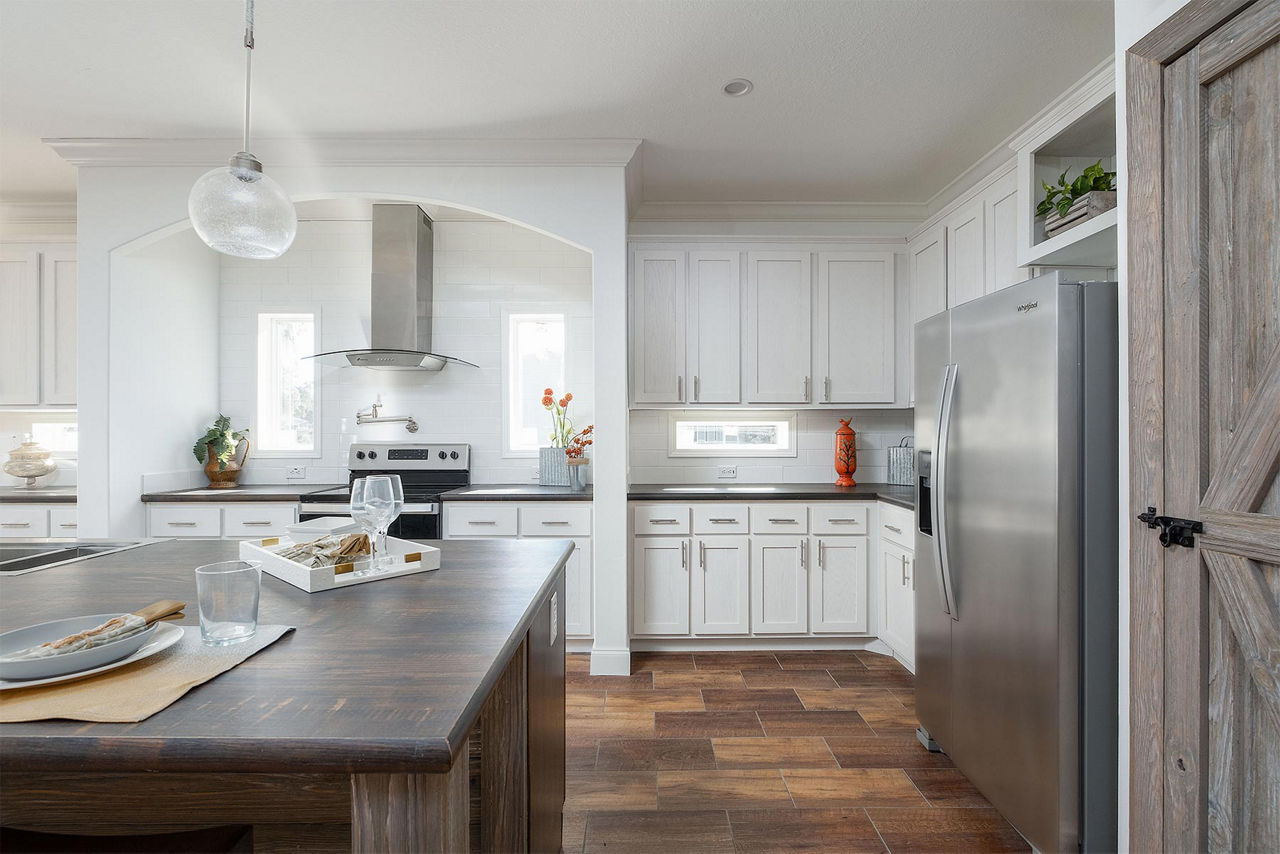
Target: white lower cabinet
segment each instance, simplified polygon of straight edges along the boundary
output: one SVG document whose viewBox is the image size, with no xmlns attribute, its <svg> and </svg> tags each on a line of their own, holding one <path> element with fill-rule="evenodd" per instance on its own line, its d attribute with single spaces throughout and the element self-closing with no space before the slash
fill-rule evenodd
<svg viewBox="0 0 1280 854">
<path fill-rule="evenodd" d="M 55 537 L 73 538 L 77 536 L 77 508 L 73 506 L 59 506 L 51 508 L 49 512 L 50 520 L 50 536 Z"/>
<path fill-rule="evenodd" d="M 744 635 L 750 633 L 750 553 L 749 538 L 745 536 L 710 536 L 695 538 L 692 542 L 697 557 L 696 566 L 692 573 L 690 630 L 693 635 Z"/>
<path fill-rule="evenodd" d="M 297 521 L 297 504 L 277 502 L 244 502 L 222 503 L 186 502 L 158 502 L 147 504 L 148 535 L 152 537 L 175 538 L 208 538 L 251 539 L 285 535 L 288 526 Z"/>
<path fill-rule="evenodd" d="M 880 552 L 881 587 L 883 591 L 883 608 L 881 637 L 909 667 L 914 667 L 914 636 L 915 614 L 914 573 L 914 552 L 890 541 L 882 541 Z"/>
<path fill-rule="evenodd" d="M 0 504 L 0 538 L 42 538 L 50 536 L 50 505 L 30 504 Z"/>
<path fill-rule="evenodd" d="M 816 567 L 809 577 L 811 630 L 815 633 L 862 633 L 867 631 L 867 573 L 868 541 L 865 536 L 812 537 L 812 551 L 816 558 Z"/>
<path fill-rule="evenodd" d="M 569 501 L 489 502 L 452 501 L 443 506 L 442 535 L 444 539 L 500 538 L 505 539 L 558 538 L 573 539 L 575 548 L 566 563 L 565 635 L 571 638 L 590 638 L 594 635 L 593 610 L 594 589 L 591 534 L 592 528 L 592 507 L 590 503 Z"/>
<path fill-rule="evenodd" d="M 644 537 L 635 539 L 633 555 L 633 633 L 638 634 L 688 634 L 690 629 L 689 539 L 672 537 Z"/>
<path fill-rule="evenodd" d="M 809 538 L 804 536 L 765 535 L 751 538 L 752 568 L 751 626 L 753 634 L 775 634 L 804 633 L 808 631 L 807 571 Z"/>
</svg>

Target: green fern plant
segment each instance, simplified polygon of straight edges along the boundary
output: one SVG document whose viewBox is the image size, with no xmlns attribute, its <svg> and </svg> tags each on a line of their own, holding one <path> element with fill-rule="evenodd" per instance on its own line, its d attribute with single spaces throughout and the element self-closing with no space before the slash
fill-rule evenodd
<svg viewBox="0 0 1280 854">
<path fill-rule="evenodd" d="M 1065 216 L 1075 201 L 1092 191 L 1109 191 L 1115 189 L 1116 172 L 1106 171 L 1100 161 L 1085 168 L 1076 179 L 1068 182 L 1067 177 L 1070 170 L 1066 170 L 1060 175 L 1056 186 L 1042 181 L 1045 197 L 1036 207 L 1036 216 L 1042 216 L 1055 209 L 1060 217 Z"/>
<path fill-rule="evenodd" d="M 226 463 L 233 458 L 240 442 L 247 437 L 248 429 L 232 430 L 230 420 L 227 416 L 220 414 L 213 424 L 193 446 L 193 453 L 198 462 L 204 464 L 210 451 L 218 463 L 218 471 L 225 471 Z"/>
</svg>

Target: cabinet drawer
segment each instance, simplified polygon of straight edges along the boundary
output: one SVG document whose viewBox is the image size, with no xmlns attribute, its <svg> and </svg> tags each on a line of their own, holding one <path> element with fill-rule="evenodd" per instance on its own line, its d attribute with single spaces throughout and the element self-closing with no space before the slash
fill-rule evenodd
<svg viewBox="0 0 1280 854">
<path fill-rule="evenodd" d="M 47 507 L 29 507 L 0 505 L 0 538 L 17 538 L 46 537 L 50 536 L 49 519 L 49 511 Z"/>
<path fill-rule="evenodd" d="M 848 502 L 812 505 L 810 509 L 812 530 L 816 534 L 840 534 L 863 535 L 868 534 L 868 505 Z"/>
<path fill-rule="evenodd" d="M 752 533 L 777 534 L 802 534 L 808 531 L 807 508 L 804 504 L 796 504 L 754 506 L 750 507 L 750 529 Z"/>
<path fill-rule="evenodd" d="M 583 502 L 570 504 L 551 503 L 522 506 L 519 513 L 519 528 L 521 536 L 589 536 L 591 532 L 592 510 L 590 503 Z"/>
<path fill-rule="evenodd" d="M 450 537 L 477 536 L 482 537 L 513 537 L 517 535 L 517 507 L 513 504 L 476 504 L 455 502 L 447 506 L 445 536 Z"/>
<path fill-rule="evenodd" d="M 673 535 L 680 534 L 688 534 L 690 530 L 690 509 L 689 505 L 665 504 L 658 504 L 634 507 L 634 515 L 635 535 L 656 534 Z"/>
<path fill-rule="evenodd" d="M 914 550 L 914 514 L 910 510 L 892 505 L 882 504 L 880 506 L 880 534 L 882 538 L 911 550 Z"/>
<path fill-rule="evenodd" d="M 223 536 L 230 538 L 243 537 L 252 538 L 287 534 L 287 527 L 296 521 L 296 505 L 246 504 L 242 506 L 228 506 L 224 510 Z"/>
<path fill-rule="evenodd" d="M 739 504 L 707 504 L 693 506 L 692 518 L 693 534 L 743 534 L 748 533 L 749 514 L 747 505 Z"/>
<path fill-rule="evenodd" d="M 58 507 L 49 509 L 50 523 L 50 536 L 57 537 L 75 537 L 77 533 L 77 512 L 75 507 Z"/>
<path fill-rule="evenodd" d="M 179 503 L 178 505 L 152 505 L 149 509 L 149 529 L 151 536 L 162 537 L 219 537 L 221 533 L 221 508 Z"/>
</svg>

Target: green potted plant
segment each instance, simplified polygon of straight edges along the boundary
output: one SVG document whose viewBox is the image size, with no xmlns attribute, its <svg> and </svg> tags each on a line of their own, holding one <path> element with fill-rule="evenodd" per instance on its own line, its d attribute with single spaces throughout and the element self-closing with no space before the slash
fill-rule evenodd
<svg viewBox="0 0 1280 854">
<path fill-rule="evenodd" d="M 1042 181 L 1045 196 L 1037 206 L 1036 215 L 1042 218 L 1046 238 L 1052 237 L 1117 206 L 1117 196 L 1115 184 L 1116 172 L 1105 170 L 1100 160 L 1084 168 L 1079 176 L 1072 180 L 1068 180 L 1069 169 L 1063 171 L 1054 186 Z"/>
<path fill-rule="evenodd" d="M 238 479 L 246 461 L 249 451 L 248 429 L 233 430 L 229 417 L 220 414 L 213 424 L 195 443 L 192 450 L 196 460 L 204 465 L 204 471 L 209 480 L 209 489 L 225 489 L 236 488 Z"/>
</svg>

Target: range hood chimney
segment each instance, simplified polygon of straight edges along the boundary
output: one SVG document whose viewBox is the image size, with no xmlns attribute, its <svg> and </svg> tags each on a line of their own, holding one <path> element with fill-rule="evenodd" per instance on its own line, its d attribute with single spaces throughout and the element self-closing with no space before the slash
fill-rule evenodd
<svg viewBox="0 0 1280 854">
<path fill-rule="evenodd" d="M 433 235 L 431 219 L 417 204 L 373 204 L 372 210 L 371 347 L 335 351 L 313 355 L 325 363 L 391 370 L 441 371 L 450 361 L 478 367 L 470 362 L 432 352 L 433 271 Z"/>
</svg>

